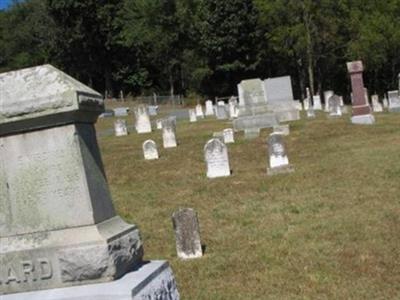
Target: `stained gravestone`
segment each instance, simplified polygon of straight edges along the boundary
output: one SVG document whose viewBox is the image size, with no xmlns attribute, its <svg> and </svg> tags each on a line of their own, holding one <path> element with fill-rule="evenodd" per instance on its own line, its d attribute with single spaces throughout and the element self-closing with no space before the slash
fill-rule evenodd
<svg viewBox="0 0 400 300">
<path fill-rule="evenodd" d="M 172 148 L 177 147 L 176 134 L 176 126 L 173 121 L 172 119 L 164 119 L 162 122 L 162 127 L 163 147 L 166 148 Z"/>
<path fill-rule="evenodd" d="M 142 146 L 144 155 L 144 158 L 147 160 L 154 160 L 159 158 L 157 147 L 156 143 L 152 140 L 146 140 L 143 144 Z"/>
<path fill-rule="evenodd" d="M 122 297 L 152 298 L 155 293 L 144 292 L 143 284 L 147 283 L 167 293 L 172 292 L 173 299 L 178 299 L 175 282 L 167 265 L 152 262 L 146 266 L 147 276 L 141 270 L 143 250 L 138 228 L 123 221 L 114 211 L 97 141 L 94 124 L 98 115 L 104 111 L 104 101 L 100 94 L 50 65 L 46 65 L 0 74 L 0 170 L 2 175 L 0 183 L 0 291 L 1 299 L 61 299 L 64 295 L 75 294 L 74 299 L 84 299 L 83 294 L 89 294 L 92 299 L 100 299 L 99 290 L 104 290 L 104 285 L 108 285 L 110 298 L 116 298 L 116 287 L 127 292 Z M 36 292 L 32 291 L 65 287 L 63 296 L 56 290 Z M 137 268 L 139 269 L 131 273 L 129 282 L 117 279 Z M 172 289 L 157 283 L 162 280 L 171 285 Z M 90 288 L 95 283 L 96 288 Z"/>
<path fill-rule="evenodd" d="M 267 175 L 274 175 L 282 173 L 287 173 L 292 172 L 295 170 L 289 165 L 289 161 L 287 156 L 284 142 L 282 134 L 272 133 L 267 140 L 269 156 L 269 167 L 267 167 Z"/>
<path fill-rule="evenodd" d="M 325 112 L 329 113 L 330 109 L 329 108 L 329 102 L 330 96 L 331 98 L 334 94 L 335 93 L 331 90 L 327 90 L 329 91 L 324 91 L 324 94 Z"/>
<path fill-rule="evenodd" d="M 398 91 L 397 90 L 395 91 L 389 91 L 388 94 L 389 103 L 388 108 L 389 112 L 400 112 L 400 99 Z"/>
<path fill-rule="evenodd" d="M 135 109 L 135 125 L 137 133 L 141 134 L 144 133 L 149 133 L 152 131 L 150 119 L 147 108 L 145 105 L 138 105 Z"/>
<path fill-rule="evenodd" d="M 224 120 L 228 119 L 228 115 L 225 104 L 221 105 L 219 105 L 215 106 L 215 114 L 217 119 L 220 120 Z"/>
<path fill-rule="evenodd" d="M 377 95 L 373 95 L 371 96 L 372 102 L 372 107 L 374 112 L 383 112 L 383 108 L 381 103 L 379 101 L 379 96 Z"/>
<path fill-rule="evenodd" d="M 193 209 L 189 208 L 185 208 L 177 211 L 173 213 L 172 217 L 173 225 L 175 233 L 176 241 L 176 248 L 178 257 L 182 259 L 192 259 L 202 257 L 203 254 L 202 249 L 200 237 L 200 230 L 197 213 Z"/>
<path fill-rule="evenodd" d="M 203 118 L 204 118 L 204 116 L 203 109 L 201 104 L 197 104 L 199 105 L 196 105 L 195 110 L 196 117 Z"/>
<path fill-rule="evenodd" d="M 189 109 L 189 121 L 192 122 L 190 123 L 197 122 L 197 118 L 195 109 Z"/>
<path fill-rule="evenodd" d="M 213 102 L 211 100 L 207 100 L 205 103 L 206 111 L 205 109 L 205 114 L 206 116 L 210 116 L 214 115 Z"/>
<path fill-rule="evenodd" d="M 340 97 L 336 95 L 332 95 L 328 101 L 329 105 L 329 117 L 341 117 L 342 115 L 342 113 L 340 103 Z"/>
<path fill-rule="evenodd" d="M 347 63 L 347 68 L 350 75 L 351 81 L 353 98 L 352 109 L 352 115 L 351 122 L 354 124 L 371 124 L 375 123 L 375 119 L 372 114 L 371 109 L 365 98 L 365 93 L 363 79 L 363 72 L 364 68 L 362 62 L 363 61 L 355 61 Z"/>
<path fill-rule="evenodd" d="M 230 176 L 231 173 L 229 164 L 228 151 L 226 146 L 223 142 L 216 138 L 213 138 L 206 143 L 204 150 L 205 160 L 207 168 L 207 177 L 210 178 L 223 177 Z"/>
<path fill-rule="evenodd" d="M 223 140 L 225 144 L 233 143 L 235 142 L 234 139 L 234 132 L 232 128 L 228 128 L 223 130 Z"/>
<path fill-rule="evenodd" d="M 114 113 L 115 116 L 118 117 L 128 116 L 128 114 L 129 108 L 127 107 L 118 107 L 113 109 Z"/>
<path fill-rule="evenodd" d="M 116 137 L 117 136 L 124 136 L 128 135 L 127 125 L 126 120 L 122 120 L 120 119 L 114 122 L 114 128 Z"/>
<path fill-rule="evenodd" d="M 273 133 L 280 134 L 286 136 L 288 136 L 290 133 L 290 129 L 289 124 L 284 124 L 286 125 L 278 125 L 273 127 Z"/>
<path fill-rule="evenodd" d="M 162 120 L 161 119 L 157 119 L 156 122 L 156 128 L 160 130 L 161 128 L 162 130 Z"/>
<path fill-rule="evenodd" d="M 148 108 L 148 112 L 150 116 L 156 116 L 158 113 L 158 106 L 152 105 L 150 105 L 146 108 Z"/>
</svg>

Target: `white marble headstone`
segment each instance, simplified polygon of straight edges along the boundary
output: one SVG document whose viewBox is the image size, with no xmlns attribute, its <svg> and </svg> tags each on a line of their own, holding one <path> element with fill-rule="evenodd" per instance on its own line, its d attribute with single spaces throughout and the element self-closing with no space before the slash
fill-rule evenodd
<svg viewBox="0 0 400 300">
<path fill-rule="evenodd" d="M 143 144 L 143 148 L 144 158 L 147 160 L 154 160 L 159 158 L 157 147 L 156 143 L 152 140 L 146 140 Z"/>
<path fill-rule="evenodd" d="M 189 120 L 191 123 L 196 122 L 197 122 L 197 117 L 195 109 L 189 109 Z"/>
<path fill-rule="evenodd" d="M 214 115 L 213 102 L 211 100 L 207 100 L 205 103 L 206 109 L 205 114 L 206 116 L 210 116 Z"/>
<path fill-rule="evenodd" d="M 176 129 L 173 120 L 169 119 L 166 119 L 162 121 L 162 127 L 163 147 L 166 148 L 172 148 L 177 147 L 176 134 Z"/>
<path fill-rule="evenodd" d="M 331 90 L 327 90 L 329 91 L 324 91 L 324 98 L 325 108 L 325 112 L 329 112 L 330 111 L 329 108 L 329 102 L 330 96 L 331 98 L 334 94 L 335 93 Z"/>
<path fill-rule="evenodd" d="M 124 136 L 128 135 L 127 125 L 126 120 L 117 119 L 114 124 L 115 134 L 117 136 Z"/>
<path fill-rule="evenodd" d="M 236 142 L 234 140 L 234 132 L 232 128 L 226 128 L 228 129 L 224 129 L 223 132 L 224 143 L 227 144 Z"/>
<path fill-rule="evenodd" d="M 313 109 L 316 110 L 322 110 L 321 99 L 319 95 L 315 95 L 314 97 L 313 95 Z"/>
<path fill-rule="evenodd" d="M 205 159 L 207 167 L 207 177 L 210 178 L 223 177 L 230 176 L 230 168 L 229 164 L 228 151 L 226 145 L 217 138 L 213 138 L 205 144 L 204 151 Z"/>
<path fill-rule="evenodd" d="M 150 119 L 147 108 L 145 105 L 140 105 L 135 108 L 135 115 L 136 119 L 135 126 L 138 134 L 145 133 L 149 133 L 152 131 Z"/>
<path fill-rule="evenodd" d="M 383 108 L 381 103 L 379 101 L 379 96 L 377 95 L 373 95 L 371 96 L 372 102 L 372 107 L 374 112 L 383 112 Z"/>
<path fill-rule="evenodd" d="M 203 118 L 204 118 L 204 116 L 203 109 L 201 104 L 197 104 L 199 105 L 196 105 L 195 110 L 196 117 Z"/>
<path fill-rule="evenodd" d="M 162 130 L 162 120 L 161 119 L 157 119 L 156 122 L 156 128 L 160 130 L 161 128 Z"/>
<path fill-rule="evenodd" d="M 283 140 L 283 136 L 280 134 L 272 133 L 269 137 L 267 143 L 268 143 L 269 161 L 269 166 L 271 169 L 284 167 L 289 165 L 289 161 L 286 152 L 285 146 Z"/>
</svg>

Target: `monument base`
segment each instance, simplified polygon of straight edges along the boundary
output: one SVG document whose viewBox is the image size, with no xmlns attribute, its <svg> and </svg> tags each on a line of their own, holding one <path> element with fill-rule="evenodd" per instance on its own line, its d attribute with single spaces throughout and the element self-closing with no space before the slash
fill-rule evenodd
<svg viewBox="0 0 400 300">
<path fill-rule="evenodd" d="M 244 132 L 244 138 L 248 140 L 253 139 L 255 139 L 259 137 L 260 135 L 260 129 L 258 128 L 248 128 L 250 129 L 245 129 Z"/>
<path fill-rule="evenodd" d="M 353 124 L 370 125 L 374 124 L 375 123 L 375 119 L 373 115 L 369 114 L 365 115 L 352 116 L 351 121 Z"/>
<path fill-rule="evenodd" d="M 121 278 L 115 281 L 104 283 L 64 288 L 55 289 L 24 293 L 6 295 L 1 297 L 2 300 L 76 300 L 125 300 L 142 299 L 179 300 L 179 294 L 173 274 L 168 262 L 164 261 L 152 261 L 142 265 L 136 270 L 127 274 Z"/>
<path fill-rule="evenodd" d="M 281 174 L 290 173 L 294 172 L 294 170 L 293 166 L 289 165 L 280 167 L 272 168 L 267 167 L 267 175 L 270 176 Z"/>
</svg>

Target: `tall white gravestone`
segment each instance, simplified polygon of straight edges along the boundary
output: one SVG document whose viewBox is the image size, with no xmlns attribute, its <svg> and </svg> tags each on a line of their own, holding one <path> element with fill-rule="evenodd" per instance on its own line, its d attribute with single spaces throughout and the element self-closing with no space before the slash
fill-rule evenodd
<svg viewBox="0 0 400 300">
<path fill-rule="evenodd" d="M 176 127 L 174 121 L 171 119 L 164 119 L 162 122 L 162 127 L 163 147 L 166 148 L 172 148 L 177 147 L 176 134 Z"/>
<path fill-rule="evenodd" d="M 211 100 L 207 100 L 205 103 L 206 111 L 205 109 L 205 114 L 206 116 L 210 116 L 214 115 L 213 102 Z"/>
<path fill-rule="evenodd" d="M 228 151 L 226 146 L 220 139 L 214 138 L 205 143 L 204 151 L 205 159 L 207 167 L 207 177 L 210 178 L 223 177 L 230 176 L 230 168 L 229 164 Z"/>
<path fill-rule="evenodd" d="M 136 120 L 135 125 L 138 134 L 145 133 L 149 133 L 152 131 L 150 119 L 147 108 L 145 105 L 138 105 L 135 109 L 135 116 Z"/>
<path fill-rule="evenodd" d="M 395 91 L 389 91 L 388 94 L 388 99 L 389 99 L 388 103 L 388 108 L 389 112 L 400 112 L 400 100 L 399 93 L 396 89 Z"/>
<path fill-rule="evenodd" d="M 199 105 L 196 105 L 195 110 L 196 117 L 203 118 L 204 118 L 204 114 L 203 109 L 201 104 L 197 104 Z"/>
<path fill-rule="evenodd" d="M 124 136 L 128 135 L 127 125 L 126 120 L 122 120 L 120 119 L 114 122 L 114 128 L 116 137 L 117 136 Z"/>
<path fill-rule="evenodd" d="M 372 95 L 371 97 L 372 103 L 372 107 L 374 112 L 383 112 L 383 109 L 382 105 L 379 101 L 379 96 L 377 95 Z"/>
<path fill-rule="evenodd" d="M 152 140 L 146 140 L 143 144 L 142 146 L 144 155 L 144 158 L 147 160 L 154 160 L 159 158 L 157 147 L 156 143 Z"/>
<path fill-rule="evenodd" d="M 189 121 L 192 123 L 197 122 L 197 117 L 195 109 L 189 109 Z"/>
<path fill-rule="evenodd" d="M 76 293 L 75 298 L 84 299 L 74 286 L 81 285 L 93 292 L 89 295 L 94 299 L 99 299 L 102 283 L 91 289 L 89 284 L 109 282 L 110 296 L 115 298 L 115 285 L 127 290 L 127 297 L 153 297 L 155 290 L 145 292 L 141 285 L 144 281 L 154 285 L 152 275 L 173 285 L 172 290 L 159 284 L 157 288 L 172 295 L 175 300 L 179 298 L 170 268 L 164 264 L 151 263 L 146 267 L 149 272 L 145 278 L 140 270 L 132 272 L 139 286 L 127 286 L 119 278 L 142 264 L 143 248 L 137 227 L 124 222 L 114 211 L 93 124 L 104 110 L 104 101 L 100 94 L 50 65 L 46 65 L 0 74 L 0 272 L 0 294 L 2 299 L 31 299 L 33 294 L 24 292 L 68 287 L 63 293 Z M 35 299 L 50 299 L 50 294 L 55 297 L 53 292 L 39 291 Z"/>
</svg>

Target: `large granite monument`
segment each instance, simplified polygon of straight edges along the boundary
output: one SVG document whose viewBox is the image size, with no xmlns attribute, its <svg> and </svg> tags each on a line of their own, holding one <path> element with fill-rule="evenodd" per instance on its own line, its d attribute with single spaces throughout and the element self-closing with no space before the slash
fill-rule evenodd
<svg viewBox="0 0 400 300">
<path fill-rule="evenodd" d="M 363 71 L 364 69 L 362 61 L 347 62 L 347 68 L 350 75 L 351 80 L 353 100 L 352 105 L 352 115 L 351 122 L 354 124 L 375 124 L 375 119 L 371 112 L 371 108 L 365 97 L 365 93 L 363 79 Z"/>
<path fill-rule="evenodd" d="M 156 294 L 164 294 L 175 300 L 179 297 L 170 268 L 164 263 L 142 265 L 143 249 L 138 227 L 125 223 L 114 211 L 96 138 L 94 123 L 104 110 L 103 98 L 100 94 L 50 65 L 36 67 L 0 74 L 0 272 L 0 291 L 1 299 L 56 299 L 57 292 L 31 292 L 39 290 L 66 288 L 60 295 L 74 294 L 75 299 L 94 299 L 104 283 L 109 282 L 110 300 L 114 294 L 121 291 L 112 288 L 113 283 L 123 285 L 129 293 L 125 296 L 154 299 Z M 128 273 L 137 279 L 137 286 L 131 286 L 136 281 L 121 282 L 119 278 Z M 156 285 L 153 279 L 161 277 L 169 283 L 168 288 L 164 285 Z M 88 289 L 92 298 L 82 296 Z M 143 276 L 142 270 L 147 270 L 149 276 Z M 75 290 L 76 285 L 88 287 Z"/>
</svg>

